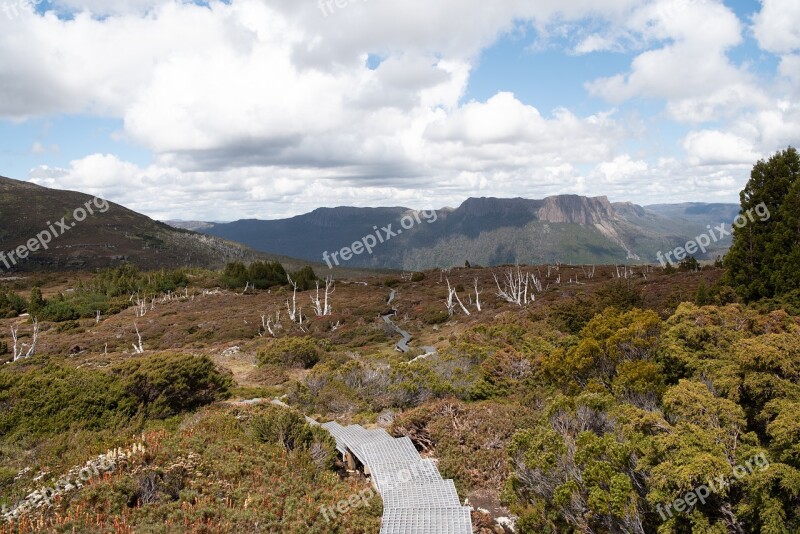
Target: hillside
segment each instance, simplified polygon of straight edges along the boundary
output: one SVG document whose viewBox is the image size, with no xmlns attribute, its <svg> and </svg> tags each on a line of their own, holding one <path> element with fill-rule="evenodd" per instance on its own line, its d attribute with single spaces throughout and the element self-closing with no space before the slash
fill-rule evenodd
<svg viewBox="0 0 800 534">
<path fill-rule="evenodd" d="M 731 221 L 738 211 L 736 205 L 671 205 L 643 207 L 628 203 L 610 203 L 606 197 L 589 198 L 573 195 L 562 195 L 538 200 L 523 199 L 469 198 L 457 208 L 427 212 L 420 222 L 375 247 L 372 254 L 356 255 L 346 263 L 350 266 L 412 270 L 463 265 L 465 261 L 489 266 L 511 263 L 545 263 L 549 262 L 598 264 L 656 262 L 656 253 L 682 245 L 707 229 L 705 225 Z M 402 207 L 365 208 L 340 207 L 318 209 L 310 213 L 283 220 L 242 220 L 229 223 L 171 223 L 246 244 L 258 250 L 297 257 L 319 262 L 324 253 L 338 251 L 390 224 L 397 230 L 409 209 Z M 713 259 L 730 245 L 730 240 L 718 244 L 698 259 Z"/>
<path fill-rule="evenodd" d="M 21 181 L 0 177 L 0 251 L 4 252 L 8 266 L 0 259 L 0 272 L 90 270 L 131 263 L 143 269 L 194 267 L 218 269 L 233 261 L 249 262 L 260 259 L 278 260 L 293 271 L 310 262 L 272 254 L 265 254 L 231 241 L 183 229 L 178 229 L 135 212 L 120 205 L 77 192 L 52 189 Z M 31 238 L 38 241 L 24 259 L 18 260 L 16 251 L 13 260 L 9 258 L 11 252 L 24 245 L 27 251 Z"/>
</svg>

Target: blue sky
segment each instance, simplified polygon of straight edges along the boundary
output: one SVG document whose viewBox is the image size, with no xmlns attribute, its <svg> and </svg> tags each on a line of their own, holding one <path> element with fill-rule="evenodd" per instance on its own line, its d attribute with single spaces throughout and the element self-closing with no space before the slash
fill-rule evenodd
<svg viewBox="0 0 800 534">
<path fill-rule="evenodd" d="M 158 218 L 229 220 L 242 217 L 272 218 L 295 215 L 321 206 L 402 204 L 418 209 L 457 205 L 469 196 L 532 197 L 570 193 L 647 203 L 682 201 L 735 202 L 753 163 L 800 138 L 800 9 L 795 1 L 631 0 L 561 3 L 548 0 L 507 0 L 489 5 L 475 0 L 403 3 L 354 0 L 342 7 L 315 0 L 237 0 L 199 4 L 158 0 L 120 0 L 111 6 L 99 0 L 59 0 L 32 5 L 28 0 L 0 0 L 0 77 L 0 174 L 41 184 L 97 194 Z"/>
</svg>

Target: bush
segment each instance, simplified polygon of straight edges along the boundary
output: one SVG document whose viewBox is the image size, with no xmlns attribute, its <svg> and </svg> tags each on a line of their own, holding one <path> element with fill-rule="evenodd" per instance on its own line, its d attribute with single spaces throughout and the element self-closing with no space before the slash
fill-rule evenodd
<svg viewBox="0 0 800 534">
<path fill-rule="evenodd" d="M 320 360 L 320 351 L 312 338 L 288 337 L 274 340 L 266 347 L 258 350 L 258 357 L 260 364 L 264 365 L 269 364 L 284 365 L 294 368 L 301 368 L 308 369 L 314 366 Z"/>
<path fill-rule="evenodd" d="M 688 272 L 693 272 L 699 270 L 700 265 L 698 261 L 692 256 L 688 256 L 679 263 L 678 270 Z"/>
<path fill-rule="evenodd" d="M 291 410 L 270 406 L 252 419 L 251 426 L 254 436 L 260 441 L 281 446 L 288 451 L 301 450 L 307 451 L 319 468 L 330 469 L 334 467 L 337 456 L 335 440 L 325 429 L 310 426 L 301 415 Z"/>
<path fill-rule="evenodd" d="M 248 282 L 258 289 L 267 289 L 274 286 L 283 285 L 287 283 L 287 274 L 282 265 L 278 262 L 268 262 L 256 261 L 249 265 L 249 268 L 240 262 L 235 262 L 227 264 L 223 272 L 221 280 L 221 284 L 229 289 L 240 288 L 246 286 Z"/>
<path fill-rule="evenodd" d="M 166 353 L 153 356 L 139 357 L 123 363 L 116 368 L 115 372 L 121 379 L 125 391 L 136 398 L 143 412 L 151 418 L 164 418 L 211 403 L 229 396 L 229 391 L 233 384 L 233 379 L 217 371 L 213 362 L 206 356 L 194 356 L 176 353 Z"/>
<path fill-rule="evenodd" d="M 450 318 L 449 313 L 445 310 L 441 309 L 437 308 L 429 308 L 422 314 L 421 319 L 425 324 L 432 325 L 442 324 L 447 322 Z"/>
<path fill-rule="evenodd" d="M 421 272 L 414 272 L 411 278 L 412 283 L 413 282 L 420 282 L 424 280 L 425 278 L 425 274 Z"/>
<path fill-rule="evenodd" d="M 26 368 L 20 369 L 19 364 L 1 367 L 0 377 L 0 436 L 12 436 L 16 438 L 49 435 L 76 429 L 96 430 L 112 428 L 126 421 L 136 413 L 135 399 L 123 389 L 114 377 L 101 372 L 73 368 L 66 365 L 46 362 L 37 359 L 32 361 L 26 361 Z"/>
<path fill-rule="evenodd" d="M 27 305 L 25 299 L 14 293 L 2 288 L 0 291 L 0 318 L 6 318 L 15 317 L 22 313 L 26 309 Z"/>
</svg>

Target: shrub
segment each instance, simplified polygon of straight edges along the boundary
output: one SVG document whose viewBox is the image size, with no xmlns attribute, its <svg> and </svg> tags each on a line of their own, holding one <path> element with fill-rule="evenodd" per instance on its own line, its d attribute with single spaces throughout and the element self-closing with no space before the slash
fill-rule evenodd
<svg viewBox="0 0 800 534">
<path fill-rule="evenodd" d="M 425 278 L 425 274 L 421 272 L 414 272 L 411 278 L 412 283 L 413 282 L 420 282 L 424 280 Z"/>
<path fill-rule="evenodd" d="M 15 365 L 3 366 L 0 372 L 0 436 L 29 437 L 52 435 L 72 429 L 98 430 L 115 427 L 135 414 L 136 406 L 133 397 L 125 391 L 114 377 L 101 372 L 73 368 L 68 366 L 36 359 L 26 362 L 25 368 Z"/>
<path fill-rule="evenodd" d="M 274 340 L 267 346 L 258 351 L 258 357 L 259 361 L 262 365 L 269 364 L 283 365 L 295 368 L 303 368 L 308 369 L 314 366 L 320 360 L 320 351 L 312 338 L 288 337 Z"/>
<path fill-rule="evenodd" d="M 421 319 L 425 324 L 432 325 L 442 324 L 448 321 L 450 316 L 446 310 L 438 308 L 430 308 L 425 311 L 421 317 Z"/>
<path fill-rule="evenodd" d="M 136 398 L 145 414 L 154 418 L 165 418 L 181 412 L 199 407 L 229 396 L 229 389 L 234 383 L 230 377 L 219 372 L 208 356 L 194 356 L 176 353 L 165 353 L 153 356 L 135 358 L 118 366 L 115 371 L 121 379 L 125 391 Z"/>
<path fill-rule="evenodd" d="M 22 313 L 26 309 L 27 305 L 26 300 L 13 292 L 8 291 L 4 288 L 0 288 L 0 318 L 6 318 L 15 317 Z"/>
<path fill-rule="evenodd" d="M 697 271 L 699 268 L 699 262 L 692 256 L 688 256 L 680 262 L 678 268 L 680 271 L 691 272 Z"/>
<path fill-rule="evenodd" d="M 292 410 L 269 406 L 261 413 L 253 418 L 250 424 L 255 437 L 260 441 L 281 446 L 288 451 L 301 450 L 308 452 L 319 468 L 330 469 L 334 467 L 337 456 L 335 440 L 325 429 L 310 426 L 301 415 Z"/>
</svg>

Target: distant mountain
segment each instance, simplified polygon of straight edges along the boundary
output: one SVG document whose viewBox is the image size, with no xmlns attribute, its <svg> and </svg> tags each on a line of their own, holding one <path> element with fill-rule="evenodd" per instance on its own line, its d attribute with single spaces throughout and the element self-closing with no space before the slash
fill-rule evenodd
<svg viewBox="0 0 800 534">
<path fill-rule="evenodd" d="M 29 183 L 0 177 L 0 254 L 0 274 L 11 271 L 93 269 L 117 265 L 127 261 L 146 269 L 169 268 L 188 266 L 219 268 L 229 261 L 237 260 L 250 261 L 267 256 L 243 245 L 207 235 L 177 229 L 144 216 L 117 204 L 104 202 L 82 193 L 45 188 Z M 18 247 L 24 247 L 21 251 L 25 258 L 20 258 Z"/>
<path fill-rule="evenodd" d="M 492 265 L 514 263 L 627 263 L 656 262 L 656 252 L 671 250 L 706 231 L 707 225 L 731 222 L 738 212 L 736 204 L 687 204 L 640 206 L 630 203 L 610 203 L 606 197 L 585 197 L 574 195 L 561 195 L 538 200 L 524 199 L 470 198 L 457 208 L 430 212 L 430 223 L 423 217 L 410 228 L 374 246 L 372 255 L 363 252 L 342 263 L 352 267 L 411 269 L 458 266 L 469 260 L 473 264 Z M 363 208 L 319 208 L 308 214 L 280 220 L 243 220 L 223 224 L 209 223 L 201 232 L 246 244 L 258 250 L 297 257 L 312 261 L 321 261 L 325 252 L 330 255 L 370 235 L 383 235 L 382 228 L 391 223 L 393 232 L 400 228 L 400 219 L 414 212 L 403 207 Z M 730 244 L 730 240 L 718 244 L 698 259 L 712 259 L 725 251 Z"/>
</svg>

